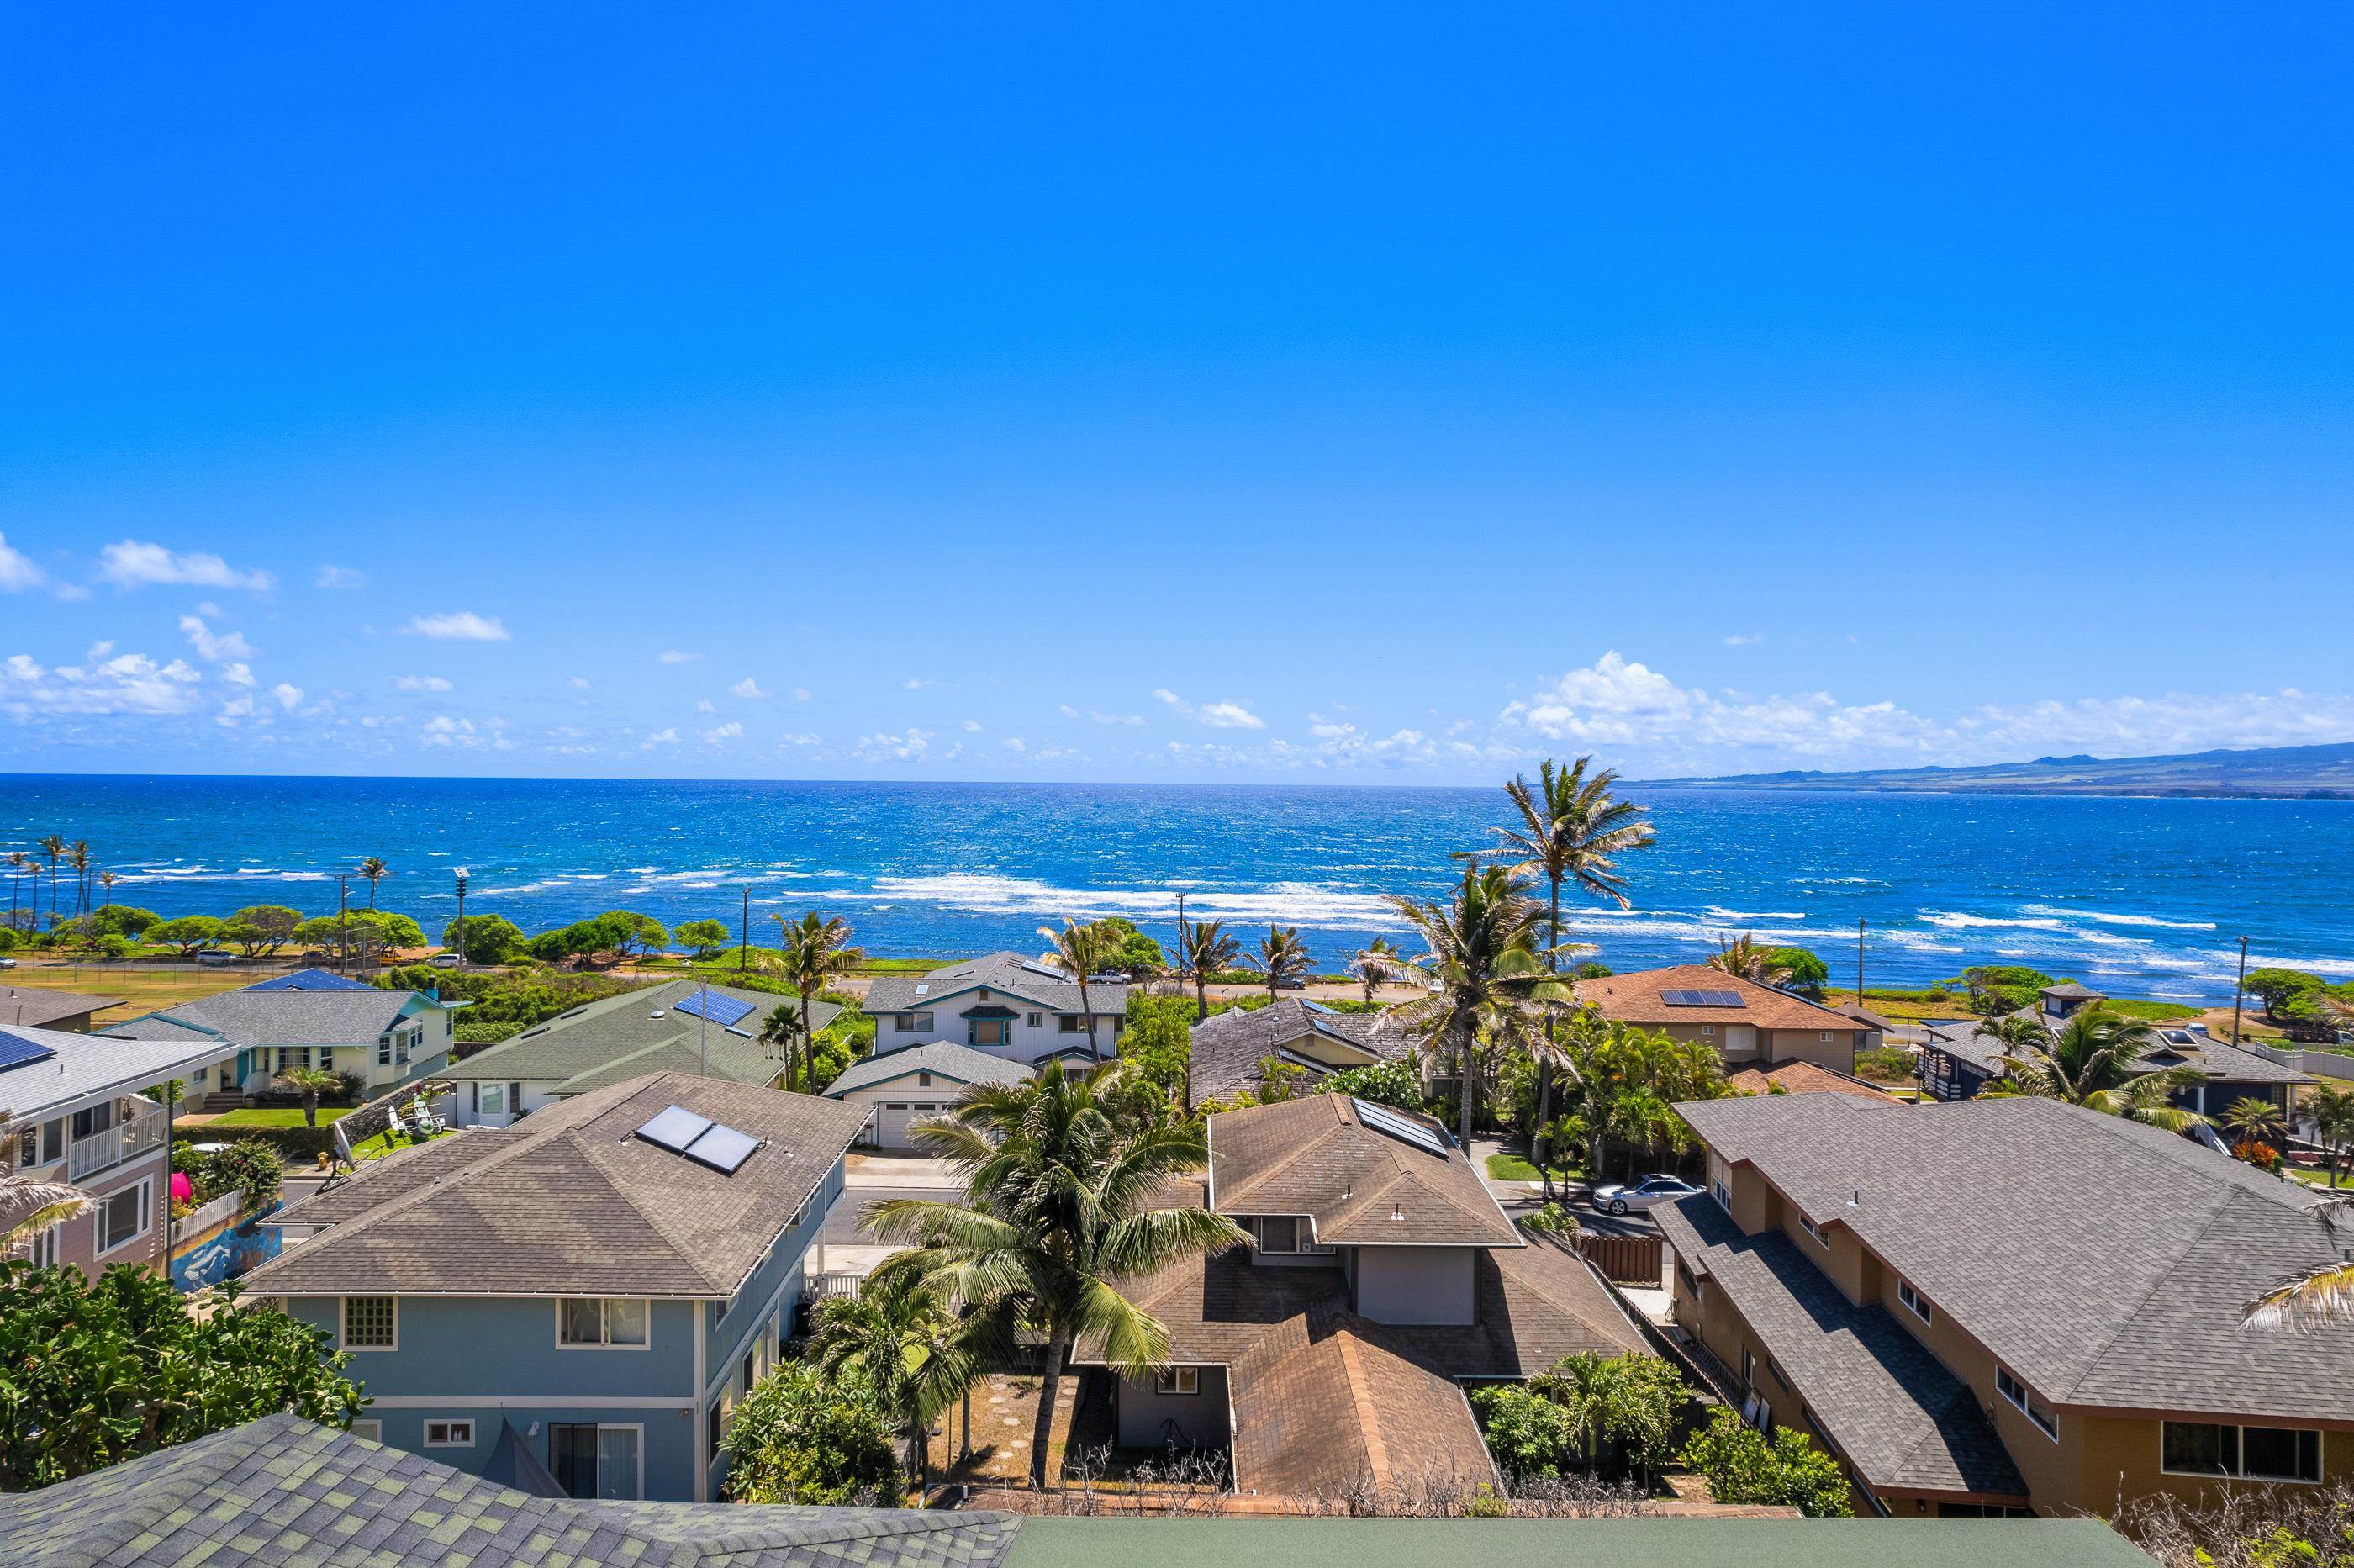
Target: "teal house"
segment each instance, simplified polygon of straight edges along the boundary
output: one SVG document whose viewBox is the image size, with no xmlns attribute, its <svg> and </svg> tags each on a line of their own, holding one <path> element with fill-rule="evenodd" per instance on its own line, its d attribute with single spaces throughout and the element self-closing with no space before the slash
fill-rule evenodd
<svg viewBox="0 0 2354 1568">
<path fill-rule="evenodd" d="M 679 1073 L 651 1074 L 568 1098 L 505 1128 L 465 1129 L 396 1155 L 276 1214 L 286 1248 L 247 1277 L 249 1289 L 324 1330 L 353 1359 L 349 1372 L 369 1397 L 360 1434 L 504 1484 L 578 1498 L 715 1501 L 726 1473 L 719 1440 L 738 1402 L 779 1357 L 802 1295 L 806 1262 L 827 1212 L 843 1192 L 843 1156 L 864 1122 L 858 1110 L 814 1097 Z"/>
<path fill-rule="evenodd" d="M 217 1110 L 242 1103 L 245 1096 L 272 1087 L 278 1075 L 294 1066 L 352 1074 L 360 1079 L 368 1099 L 446 1067 L 454 1041 L 454 1016 L 470 1002 L 442 1000 L 430 991 L 383 989 L 322 969 L 302 969 L 245 987 L 170 1007 L 102 1031 L 114 1037 L 202 1044 L 228 1044 L 239 1048 L 233 1061 L 195 1074 L 186 1089 L 192 1106 Z"/>
</svg>

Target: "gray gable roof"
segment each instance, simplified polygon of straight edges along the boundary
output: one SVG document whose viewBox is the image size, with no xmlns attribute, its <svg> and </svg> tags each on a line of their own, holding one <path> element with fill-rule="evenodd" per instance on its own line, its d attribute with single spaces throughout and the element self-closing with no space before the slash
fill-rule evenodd
<svg viewBox="0 0 2354 1568">
<path fill-rule="evenodd" d="M 1322 1035 L 1379 1056 L 1396 1054 L 1407 1044 L 1401 1032 L 1379 1027 L 1385 1014 L 1348 1014 L 1318 1008 L 1297 997 L 1283 997 L 1264 1008 L 1228 1009 L 1192 1026 L 1188 1070 L 1189 1090 L 1194 1104 L 1225 1098 L 1240 1090 L 1259 1087 L 1261 1060 L 1309 1037 Z"/>
<path fill-rule="evenodd" d="M 1677 1107 L 1717 1154 L 1753 1166 L 1818 1224 L 1844 1225 L 2051 1402 L 2127 1408 L 2160 1407 L 2227 1415 L 2354 1420 L 2354 1322 L 2309 1330 L 2242 1326 L 2242 1308 L 2264 1289 L 2338 1255 L 2314 1192 L 2174 1135 L 2060 1102 L 2020 1096 L 1921 1106 L 1895 1116 L 1840 1095 L 1750 1097 Z"/>
<path fill-rule="evenodd" d="M 61 1020 L 80 1017 L 121 1005 L 123 999 L 37 987 L 11 985 L 0 988 L 0 1027 L 41 1028 Z"/>
<path fill-rule="evenodd" d="M 101 1094 L 135 1092 L 156 1083 L 228 1058 L 236 1049 L 231 1043 L 183 1034 L 172 1039 L 150 1041 L 39 1029 L 0 1028 L 0 1041 L 14 1040 L 55 1054 L 0 1071 L 0 1110 L 17 1117 L 29 1117 Z"/>
<path fill-rule="evenodd" d="M 1023 1065 L 951 1042 L 941 1040 L 871 1055 L 853 1064 L 822 1094 L 836 1098 L 853 1090 L 877 1086 L 926 1071 L 960 1084 L 1019 1085 L 1029 1081 L 1032 1072 Z"/>
<path fill-rule="evenodd" d="M 329 1228 L 294 1245 L 246 1277 L 255 1294 L 279 1296 L 366 1294 L 627 1295 L 729 1298 L 841 1159 L 865 1119 L 859 1108 L 811 1097 L 681 1074 L 661 1074 L 600 1088 L 535 1112 L 506 1129 L 468 1129 L 385 1160 L 379 1167 L 278 1212 L 271 1224 Z M 763 1140 L 734 1174 L 725 1174 L 631 1136 L 634 1130 L 673 1104 Z"/>
<path fill-rule="evenodd" d="M 298 1568 L 440 1568 L 443 1563 L 565 1563 L 597 1568 L 997 1568 L 1010 1551 L 1017 1522 L 1002 1513 L 589 1501 L 535 1495 L 282 1414 L 40 1490 L 0 1499 L 0 1536 L 16 1568 L 152 1568 L 201 1560 L 218 1568 L 286 1564 Z"/>
<path fill-rule="evenodd" d="M 2148 1068 L 2169 1066 L 2183 1062 L 2200 1067 L 2209 1077 L 2227 1083 L 2302 1084 L 2314 1081 L 2306 1075 L 2259 1053 L 2179 1027 L 2156 1028 L 2142 1065 Z M 1995 1036 L 1981 1033 L 1978 1019 L 1930 1022 L 1931 1046 L 1991 1075 L 2001 1075 L 2004 1047 Z M 2016 1017 L 2041 1017 L 2032 1007 L 2012 1014 Z"/>
<path fill-rule="evenodd" d="M 615 1080 L 601 1072 L 660 1045 L 683 1044 L 684 1054 L 668 1053 L 636 1068 L 637 1073 L 664 1068 L 695 1071 L 701 1044 L 709 1044 L 711 1074 L 742 1082 L 767 1083 L 782 1068 L 752 1038 L 776 1005 L 798 1006 L 798 998 L 716 985 L 706 988 L 713 999 L 728 998 L 755 1009 L 736 1026 L 743 1034 L 676 1010 L 706 989 L 697 981 L 679 980 L 591 1001 L 447 1066 L 440 1075 L 462 1080 L 559 1082 L 566 1093 L 578 1092 L 568 1079 L 589 1085 Z M 838 1004 L 813 1000 L 811 1011 L 811 1028 L 822 1031 L 841 1013 Z"/>
<path fill-rule="evenodd" d="M 246 1046 L 372 1045 L 415 1000 L 440 1006 L 419 991 L 368 989 L 352 991 L 257 990 L 247 988 L 175 1005 L 106 1033 L 142 1034 L 157 1023 L 208 1033 Z"/>
<path fill-rule="evenodd" d="M 1080 987 L 1039 960 L 1006 950 L 944 966 L 920 977 L 885 976 L 872 981 L 862 1009 L 867 1014 L 931 1011 L 947 1005 L 949 998 L 961 998 L 951 1012 L 974 1003 L 970 994 L 975 989 L 988 989 L 992 1001 L 1009 994 L 1051 1013 L 1081 1013 Z M 1101 1017 L 1124 1013 L 1129 988 L 1123 981 L 1090 982 L 1087 988 L 1087 1011 Z"/>
</svg>

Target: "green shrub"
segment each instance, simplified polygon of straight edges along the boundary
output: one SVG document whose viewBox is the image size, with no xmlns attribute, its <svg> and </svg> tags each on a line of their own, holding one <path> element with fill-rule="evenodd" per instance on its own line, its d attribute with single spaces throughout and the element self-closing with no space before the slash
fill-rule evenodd
<svg viewBox="0 0 2354 1568">
<path fill-rule="evenodd" d="M 1518 1384 L 1503 1383 L 1473 1387 L 1469 1399 L 1479 1418 L 1490 1453 L 1504 1474 L 1516 1478 L 1557 1478 L 1573 1455 L 1576 1435 L 1569 1414 L 1556 1404 Z"/>
<path fill-rule="evenodd" d="M 1984 1017 L 2016 1012 L 2035 1004 L 2041 990 L 2055 983 L 2053 977 L 2026 966 L 1974 966 L 1944 985 L 1963 988 L 1967 993 L 1969 1010 Z"/>
<path fill-rule="evenodd" d="M 1881 1047 L 1859 1050 L 1855 1054 L 1855 1070 L 1858 1075 L 1882 1082 L 1909 1082 L 1914 1077 L 1915 1059 L 1911 1050 L 1901 1047 Z"/>
<path fill-rule="evenodd" d="M 1127 1006 L 1125 1026 L 1119 1044 L 1119 1055 L 1136 1074 L 1167 1096 L 1183 1097 L 1187 1087 L 1190 1059 L 1190 1033 L 1196 1008 L 1190 998 L 1146 995 L 1131 991 Z"/>
<path fill-rule="evenodd" d="M 1392 1059 L 1331 1073 L 1316 1086 L 1316 1092 L 1341 1094 L 1418 1113 L 1424 1109 L 1423 1088 L 1414 1065 L 1404 1059 Z"/>
<path fill-rule="evenodd" d="M 1785 971 L 1784 988 L 1811 997 L 1819 997 L 1829 977 L 1826 963 L 1810 950 L 1800 947 L 1783 946 L 1770 948 L 1767 953 L 1768 961 Z"/>
<path fill-rule="evenodd" d="M 1557 1202 L 1547 1202 L 1523 1217 L 1521 1223 L 1526 1229 L 1542 1234 L 1576 1235 L 1581 1228 L 1576 1214 Z"/>
<path fill-rule="evenodd" d="M 1719 1405 L 1712 1411 L 1708 1425 L 1691 1439 L 1679 1457 L 1684 1465 L 1705 1477 L 1717 1503 L 1797 1507 L 1807 1517 L 1848 1517 L 1852 1513 L 1850 1485 L 1836 1461 L 1797 1428 L 1778 1428 L 1770 1442 L 1745 1423 L 1729 1407 Z"/>
<path fill-rule="evenodd" d="M 523 953 L 527 942 L 524 933 L 509 919 L 495 914 L 471 915 L 464 918 L 461 943 L 461 922 L 454 917 L 445 925 L 441 937 L 442 946 L 453 953 L 462 948 L 468 963 L 504 964 Z"/>
<path fill-rule="evenodd" d="M 832 1506 L 862 1501 L 896 1500 L 900 1478 L 888 1431 L 869 1393 L 853 1379 L 832 1383 L 809 1363 L 787 1361 L 756 1385 L 739 1406 L 723 1436 L 722 1447 L 732 1458 L 725 1495 L 735 1502 Z"/>
</svg>

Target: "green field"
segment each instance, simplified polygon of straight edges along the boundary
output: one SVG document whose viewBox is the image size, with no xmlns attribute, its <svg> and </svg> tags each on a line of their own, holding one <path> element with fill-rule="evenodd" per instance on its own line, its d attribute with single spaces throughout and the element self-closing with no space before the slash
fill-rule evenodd
<svg viewBox="0 0 2354 1568">
<path fill-rule="evenodd" d="M 240 1128 L 280 1128 L 307 1126 L 302 1107 L 249 1107 L 227 1112 L 202 1124 L 212 1130 L 233 1130 Z M 319 1125 L 323 1127 L 350 1114 L 358 1107 L 334 1107 L 322 1106 L 316 1112 Z"/>
<path fill-rule="evenodd" d="M 0 973 L 0 985 L 120 997 L 123 1004 L 97 1013 L 94 1022 L 100 1027 L 121 1022 L 165 1008 L 241 987 L 279 969 L 104 967 L 32 959 L 19 953 L 17 968 Z"/>
</svg>

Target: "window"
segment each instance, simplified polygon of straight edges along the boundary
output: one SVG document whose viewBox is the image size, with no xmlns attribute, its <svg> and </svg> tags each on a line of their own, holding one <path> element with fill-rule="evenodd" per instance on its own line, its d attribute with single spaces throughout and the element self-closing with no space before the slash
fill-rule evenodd
<svg viewBox="0 0 2354 1568">
<path fill-rule="evenodd" d="M 1744 1345 L 1741 1354 L 1741 1379 L 1744 1389 L 1754 1389 L 1755 1382 L 1755 1366 L 1754 1353 Z"/>
<path fill-rule="evenodd" d="M 635 1298 L 560 1298 L 557 1302 L 558 1348 L 646 1348 L 649 1341 L 649 1302 Z"/>
<path fill-rule="evenodd" d="M 928 1071 L 918 1071 L 918 1087 L 928 1087 L 932 1086 L 932 1075 Z"/>
<path fill-rule="evenodd" d="M 1825 1246 L 1829 1245 L 1819 1226 L 1802 1212 L 1797 1214 L 1797 1223 L 1802 1231 L 1817 1243 Z"/>
<path fill-rule="evenodd" d="M 1702 1037 L 1712 1037 L 1715 1033 L 1715 1027 L 1712 1024 L 1704 1024 L 1700 1028 Z"/>
<path fill-rule="evenodd" d="M 2029 1388 L 2004 1367 L 1998 1365 L 1998 1389 L 2003 1398 L 2024 1414 L 2046 1436 L 2056 1442 L 2058 1438 L 2056 1420 L 2050 1410 L 2042 1405 Z"/>
<path fill-rule="evenodd" d="M 1730 1213 L 1729 1167 L 1720 1155 L 1711 1152 L 1708 1160 L 1709 1191 L 1721 1207 Z"/>
<path fill-rule="evenodd" d="M 2194 1423 L 2164 1422 L 2161 1434 L 2161 1468 L 2168 1473 L 2234 1477 L 2268 1481 L 2317 1483 L 2321 1478 L 2321 1434 L 2314 1430 Z"/>
<path fill-rule="evenodd" d="M 39 1154 L 40 1128 L 37 1125 L 26 1127 L 18 1136 L 18 1148 L 16 1163 L 18 1172 L 27 1171 L 42 1163 Z"/>
<path fill-rule="evenodd" d="M 79 1140 L 110 1129 L 114 1124 L 114 1104 L 111 1101 L 73 1113 L 71 1119 L 73 1137 Z"/>
<path fill-rule="evenodd" d="M 1043 1012 L 1033 1012 L 1026 1015 L 1026 1026 L 1033 1028 L 1037 1028 L 1043 1026 Z"/>
<path fill-rule="evenodd" d="M 392 1065 L 393 1044 L 390 1035 L 387 1034 L 378 1038 L 376 1053 L 376 1064 L 381 1066 Z"/>
<path fill-rule="evenodd" d="M 1819 1043 L 1829 1044 L 1833 1039 L 1833 1033 L 1829 1031 L 1819 1032 Z"/>
<path fill-rule="evenodd" d="M 1899 1299 L 1905 1308 L 1925 1324 L 1934 1322 L 1934 1307 L 1909 1282 L 1900 1279 L 1898 1287 Z"/>
<path fill-rule="evenodd" d="M 352 1436 L 373 1442 L 382 1443 L 381 1419 L 361 1419 L 353 1421 L 350 1431 Z"/>
<path fill-rule="evenodd" d="M 1297 1254 L 1299 1250 L 1299 1223 L 1296 1217 L 1281 1216 L 1278 1217 L 1261 1217 L 1253 1222 L 1260 1252 L 1271 1254 Z"/>
<path fill-rule="evenodd" d="M 549 1470 L 567 1494 L 577 1499 L 633 1500 L 642 1497 L 642 1426 L 555 1423 L 549 1426 Z"/>
<path fill-rule="evenodd" d="M 323 1071 L 333 1071 L 334 1066 L 334 1048 L 323 1047 L 319 1053 L 318 1066 Z"/>
<path fill-rule="evenodd" d="M 1787 1374 L 1775 1359 L 1769 1356 L 1766 1363 L 1768 1371 L 1777 1384 L 1787 1390 L 1790 1389 L 1791 1385 Z"/>
<path fill-rule="evenodd" d="M 344 1298 L 342 1307 L 342 1349 L 347 1351 L 390 1351 L 398 1348 L 398 1323 L 397 1298 L 386 1296 Z"/>
<path fill-rule="evenodd" d="M 58 1266 L 59 1244 L 63 1225 L 61 1222 L 48 1227 L 27 1244 L 25 1256 L 35 1267 L 43 1268 Z"/>
<path fill-rule="evenodd" d="M 472 1447 L 474 1443 L 474 1422 L 471 1419 L 459 1420 L 429 1420 L 424 1423 L 423 1446 L 427 1447 Z"/>
<path fill-rule="evenodd" d="M 1199 1393 L 1198 1369 L 1191 1366 L 1162 1368 L 1156 1375 L 1156 1393 L 1164 1395 L 1194 1395 Z"/>
<path fill-rule="evenodd" d="M 505 1112 L 505 1086 L 499 1084 L 484 1084 L 479 1086 L 479 1108 L 481 1113 L 489 1116 L 504 1116 Z"/>
<path fill-rule="evenodd" d="M 896 1026 L 900 1033 L 931 1033 L 934 1028 L 934 1014 L 928 1012 L 904 1012 L 896 1016 Z"/>
<path fill-rule="evenodd" d="M 1087 1020 L 1081 1016 L 1066 1014 L 1058 1017 L 1058 1026 L 1061 1033 L 1068 1034 L 1084 1033 Z"/>
<path fill-rule="evenodd" d="M 142 1237 L 149 1227 L 149 1182 L 142 1181 L 99 1199 L 94 1208 L 95 1252 L 101 1255 L 126 1245 Z"/>
</svg>

